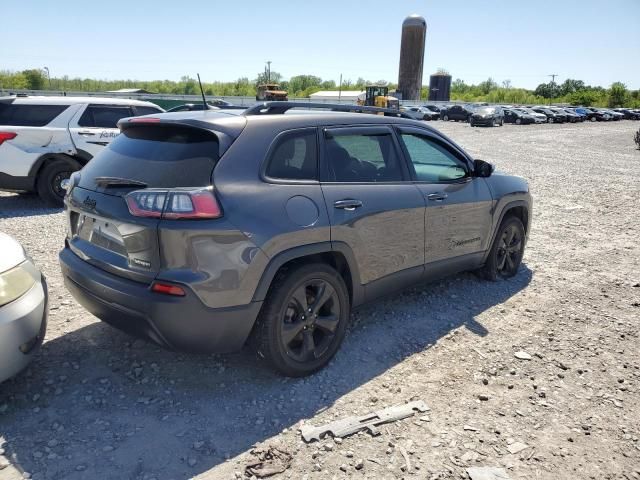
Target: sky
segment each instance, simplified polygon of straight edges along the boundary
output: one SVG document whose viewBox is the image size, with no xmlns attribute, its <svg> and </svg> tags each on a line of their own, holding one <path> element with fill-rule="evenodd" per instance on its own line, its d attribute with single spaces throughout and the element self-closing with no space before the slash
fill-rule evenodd
<svg viewBox="0 0 640 480">
<path fill-rule="evenodd" d="M 298 74 L 312 74 L 328 80 L 364 78 L 397 82 L 402 20 L 413 12 L 422 15 L 428 23 L 423 83 L 428 85 L 428 75 L 442 68 L 468 83 L 478 83 L 490 77 L 499 82 L 510 80 L 512 86 L 532 89 L 557 74 L 556 83 L 569 77 L 605 87 L 620 80 L 630 89 L 640 89 L 640 0 L 451 0 L 339 1 L 241 0 L 237 1 L 193 0 L 185 2 L 158 0 L 110 0 L 106 2 L 71 0 L 23 0 L 15 2 L 0 1 L 3 20 L 0 29 L 0 71 L 48 67 L 53 78 L 62 76 L 105 79 L 172 80 L 199 72 L 204 81 L 231 81 L 241 77 L 255 78 L 269 59 L 273 70 L 281 73 L 285 79 Z"/>
</svg>

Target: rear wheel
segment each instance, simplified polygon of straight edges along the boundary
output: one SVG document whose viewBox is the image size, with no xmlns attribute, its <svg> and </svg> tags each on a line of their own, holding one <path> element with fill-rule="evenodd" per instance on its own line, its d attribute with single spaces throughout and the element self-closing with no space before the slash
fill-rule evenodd
<svg viewBox="0 0 640 480">
<path fill-rule="evenodd" d="M 493 119 L 491 125 L 492 127 L 496 127 L 498 124 L 496 120 L 497 119 Z"/>
<path fill-rule="evenodd" d="M 519 118 L 518 117 L 515 121 L 516 124 L 519 125 L 522 123 L 521 119 Z"/>
<path fill-rule="evenodd" d="M 72 173 L 80 169 L 81 165 L 76 161 L 71 158 L 63 158 L 57 157 L 54 159 L 45 160 L 45 164 L 38 175 L 37 186 L 38 196 L 48 205 L 54 207 L 62 207 L 65 191 L 62 187 L 62 181 L 69 178 Z"/>
<path fill-rule="evenodd" d="M 443 117 L 443 121 L 449 121 L 449 116 L 445 114 Z"/>
<path fill-rule="evenodd" d="M 515 276 L 521 263 L 523 257 L 525 245 L 525 232 L 524 227 L 520 219 L 514 216 L 508 216 L 502 221 L 482 272 L 487 279 L 494 281 L 500 278 L 509 278 Z"/>
<path fill-rule="evenodd" d="M 257 329 L 258 354 L 262 357 L 275 369 L 286 376 L 297 377 L 309 375 L 325 366 L 336 353 L 345 335 L 350 313 L 349 295 L 345 284 L 339 273 L 334 269 L 324 264 L 312 264 L 301 266 L 281 273 L 274 281 L 261 312 Z"/>
</svg>

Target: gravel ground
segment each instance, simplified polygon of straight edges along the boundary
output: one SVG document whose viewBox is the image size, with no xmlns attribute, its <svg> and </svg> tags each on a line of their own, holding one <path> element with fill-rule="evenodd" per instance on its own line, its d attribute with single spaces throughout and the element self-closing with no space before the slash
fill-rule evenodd
<svg viewBox="0 0 640 480">
<path fill-rule="evenodd" d="M 634 150 L 632 135 L 639 124 L 625 121 L 608 124 L 517 126 L 482 129 L 454 123 L 432 123 L 478 157 L 495 163 L 499 169 L 528 178 L 534 197 L 533 229 L 521 271 L 511 280 L 490 284 L 468 273 L 405 292 L 354 312 L 351 330 L 340 352 L 327 369 L 308 379 L 283 379 L 258 365 L 251 351 L 225 356 L 187 356 L 164 351 L 105 326 L 78 306 L 64 288 L 56 259 L 65 233 L 61 211 L 44 209 L 36 197 L 0 194 L 0 229 L 20 239 L 48 278 L 51 298 L 50 325 L 42 351 L 27 371 L 0 386 L 0 480 L 29 477 L 36 479 L 243 479 L 244 466 L 256 457 L 252 451 L 274 445 L 292 454 L 292 465 L 276 478 L 308 478 L 427 479 L 466 478 L 468 466 L 504 467 L 511 479 L 640 479 L 640 348 L 637 325 L 640 312 L 639 180 L 640 152 Z M 297 431 L 303 421 L 317 425 L 342 417 L 365 413 L 414 399 L 424 399 L 430 411 L 381 427 L 379 437 L 361 433 L 345 438 L 305 444 Z M 528 360 L 516 359 L 515 352 L 526 352 Z"/>
</svg>

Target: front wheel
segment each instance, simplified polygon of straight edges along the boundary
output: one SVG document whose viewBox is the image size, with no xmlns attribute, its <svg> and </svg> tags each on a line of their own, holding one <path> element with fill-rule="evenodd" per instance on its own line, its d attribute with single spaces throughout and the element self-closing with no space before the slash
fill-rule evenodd
<svg viewBox="0 0 640 480">
<path fill-rule="evenodd" d="M 517 118 L 515 122 L 517 125 L 520 125 L 522 122 L 520 118 Z"/>
<path fill-rule="evenodd" d="M 509 278 L 515 276 L 521 263 L 523 257 L 525 245 L 525 232 L 524 227 L 520 219 L 514 216 L 508 216 L 502 222 L 493 243 L 483 270 L 484 278 L 494 281 L 500 278 Z"/>
<path fill-rule="evenodd" d="M 322 264 L 311 264 L 301 266 L 281 273 L 276 277 L 268 295 L 259 318 L 257 329 L 258 354 L 263 358 L 276 370 L 286 376 L 299 377 L 311 374 L 325 366 L 337 352 L 345 335 L 350 313 L 350 305 L 347 287 L 339 273 L 328 265 Z"/>
<path fill-rule="evenodd" d="M 491 125 L 492 127 L 496 127 L 498 124 L 496 120 L 494 119 L 493 118 Z"/>
<path fill-rule="evenodd" d="M 445 114 L 443 117 L 443 121 L 449 121 L 449 116 Z"/>
</svg>

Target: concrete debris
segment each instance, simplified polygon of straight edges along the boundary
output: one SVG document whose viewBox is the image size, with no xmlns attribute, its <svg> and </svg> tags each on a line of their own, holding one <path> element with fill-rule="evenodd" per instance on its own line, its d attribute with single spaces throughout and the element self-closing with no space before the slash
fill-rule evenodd
<svg viewBox="0 0 640 480">
<path fill-rule="evenodd" d="M 510 478 L 506 471 L 502 468 L 492 467 L 471 467 L 466 470 L 471 480 L 510 480 Z"/>
<path fill-rule="evenodd" d="M 529 446 L 521 442 L 516 442 L 512 444 L 507 446 L 507 450 L 512 454 L 516 454 L 528 448 L 529 448 Z"/>
<path fill-rule="evenodd" d="M 373 435 L 380 434 L 376 427 L 383 424 L 403 419 L 412 416 L 416 412 L 424 412 L 428 411 L 427 405 L 422 401 L 413 401 L 406 404 L 394 406 L 365 415 L 357 417 L 348 417 L 338 420 L 319 427 L 305 424 L 301 428 L 301 432 L 303 439 L 307 442 L 314 440 L 319 440 L 328 434 L 338 437 L 345 437 L 353 434 L 361 430 L 367 430 Z"/>
<path fill-rule="evenodd" d="M 514 355 L 517 359 L 524 360 L 531 360 L 532 358 L 532 356 L 526 352 L 522 351 L 519 351 L 514 354 Z"/>
</svg>

